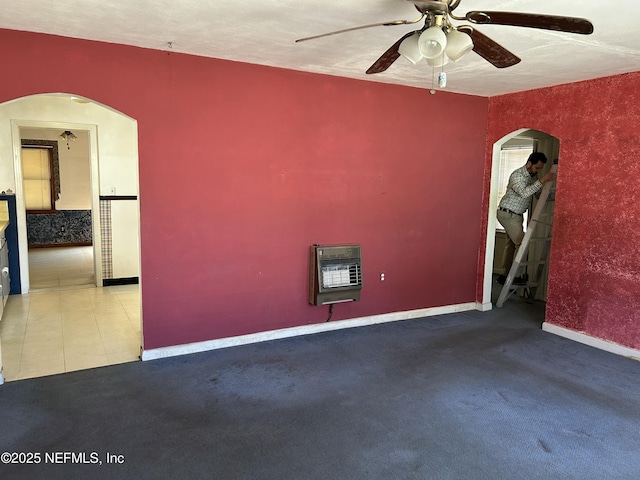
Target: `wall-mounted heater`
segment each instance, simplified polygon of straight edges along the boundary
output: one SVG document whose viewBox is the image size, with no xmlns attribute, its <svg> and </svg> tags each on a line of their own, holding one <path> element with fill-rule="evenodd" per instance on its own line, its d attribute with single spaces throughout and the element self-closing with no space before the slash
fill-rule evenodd
<svg viewBox="0 0 640 480">
<path fill-rule="evenodd" d="M 360 300 L 360 293 L 362 286 L 361 253 L 360 245 L 349 244 L 345 245 L 314 245 L 310 247 L 310 263 L 309 302 L 313 305 L 321 305 Z"/>
</svg>

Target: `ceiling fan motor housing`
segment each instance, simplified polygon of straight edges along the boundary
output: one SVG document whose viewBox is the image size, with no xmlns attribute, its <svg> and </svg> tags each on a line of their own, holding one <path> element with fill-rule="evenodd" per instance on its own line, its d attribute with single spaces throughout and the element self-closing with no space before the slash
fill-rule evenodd
<svg viewBox="0 0 640 480">
<path fill-rule="evenodd" d="M 423 0 L 408 0 L 413 3 L 417 10 L 424 14 L 429 12 L 435 14 L 447 14 L 449 10 L 448 2 L 444 1 L 430 0 L 421 1 Z"/>
</svg>

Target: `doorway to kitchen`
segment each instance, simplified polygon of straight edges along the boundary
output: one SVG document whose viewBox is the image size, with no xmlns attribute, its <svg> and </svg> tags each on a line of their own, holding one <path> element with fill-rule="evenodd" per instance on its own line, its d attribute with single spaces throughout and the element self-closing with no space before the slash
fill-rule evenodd
<svg viewBox="0 0 640 480">
<path fill-rule="evenodd" d="M 22 98 L 0 105 L 0 123 L 10 124 L 12 129 L 0 130 L 0 171 L 5 172 L 3 190 L 15 197 L 19 266 L 21 292 L 10 295 L 0 328 L 0 371 L 8 381 L 139 360 L 142 342 L 142 318 L 139 283 L 140 255 L 139 230 L 137 124 L 134 119 L 94 101 L 66 94 L 42 94 Z M 69 202 L 60 211 L 88 211 L 89 241 L 68 239 L 66 247 L 30 248 L 27 224 L 21 140 L 34 138 L 57 141 L 60 152 L 84 157 L 85 189 L 89 191 L 90 205 L 69 198 L 79 192 L 69 181 L 65 164 L 61 163 L 60 203 Z M 37 288 L 30 272 L 44 258 L 53 254 L 59 248 L 69 253 L 62 261 L 73 270 L 85 272 L 83 282 L 92 277 L 91 283 L 77 286 L 64 285 L 54 288 Z M 75 218 L 50 229 L 59 237 L 79 232 L 72 224 Z M 72 132 L 76 140 L 61 139 L 61 133 Z M 83 135 L 87 146 L 80 151 Z M 44 252 L 42 259 L 31 254 Z M 40 237 L 34 243 L 44 243 Z M 70 246 L 75 240 L 79 245 Z"/>
<path fill-rule="evenodd" d="M 26 214 L 30 292 L 46 289 L 96 286 L 92 232 L 91 170 L 88 131 L 47 128 L 20 128 L 24 199 Z"/>
</svg>

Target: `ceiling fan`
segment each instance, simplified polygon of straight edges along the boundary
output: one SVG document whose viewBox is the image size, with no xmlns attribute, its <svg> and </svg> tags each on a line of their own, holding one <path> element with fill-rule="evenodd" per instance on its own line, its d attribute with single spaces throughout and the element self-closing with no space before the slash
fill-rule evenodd
<svg viewBox="0 0 640 480">
<path fill-rule="evenodd" d="M 421 16 L 415 20 L 399 20 L 363 25 L 298 39 L 295 42 L 300 42 L 371 27 L 413 24 L 425 20 L 424 25 L 421 29 L 405 34 L 377 59 L 367 70 L 366 74 L 374 74 L 384 72 L 402 55 L 414 64 L 424 58 L 429 65 L 436 67 L 442 66 L 450 60 L 456 61 L 472 50 L 497 68 L 510 67 L 520 62 L 520 58 L 470 25 L 454 26 L 450 20 L 467 21 L 474 25 L 506 25 L 542 29 L 587 35 L 593 32 L 592 22 L 582 18 L 528 13 L 492 11 L 471 11 L 462 16 L 457 16 L 452 13 L 460 4 L 462 0 L 407 0 L 412 2 Z"/>
</svg>

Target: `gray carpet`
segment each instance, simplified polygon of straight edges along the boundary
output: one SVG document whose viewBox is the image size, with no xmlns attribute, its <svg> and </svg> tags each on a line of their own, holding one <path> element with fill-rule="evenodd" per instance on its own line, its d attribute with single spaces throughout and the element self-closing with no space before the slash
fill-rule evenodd
<svg viewBox="0 0 640 480">
<path fill-rule="evenodd" d="M 14 460 L 28 460 L 29 453 L 39 454 L 40 464 L 0 464 L 1 479 L 323 479 L 640 479 L 640 363 L 542 332 L 543 305 L 511 300 L 503 308 L 485 312 L 468 312 L 324 333 L 154 361 L 125 364 L 43 378 L 10 382 L 0 388 L 0 452 L 16 452 Z"/>
</svg>

